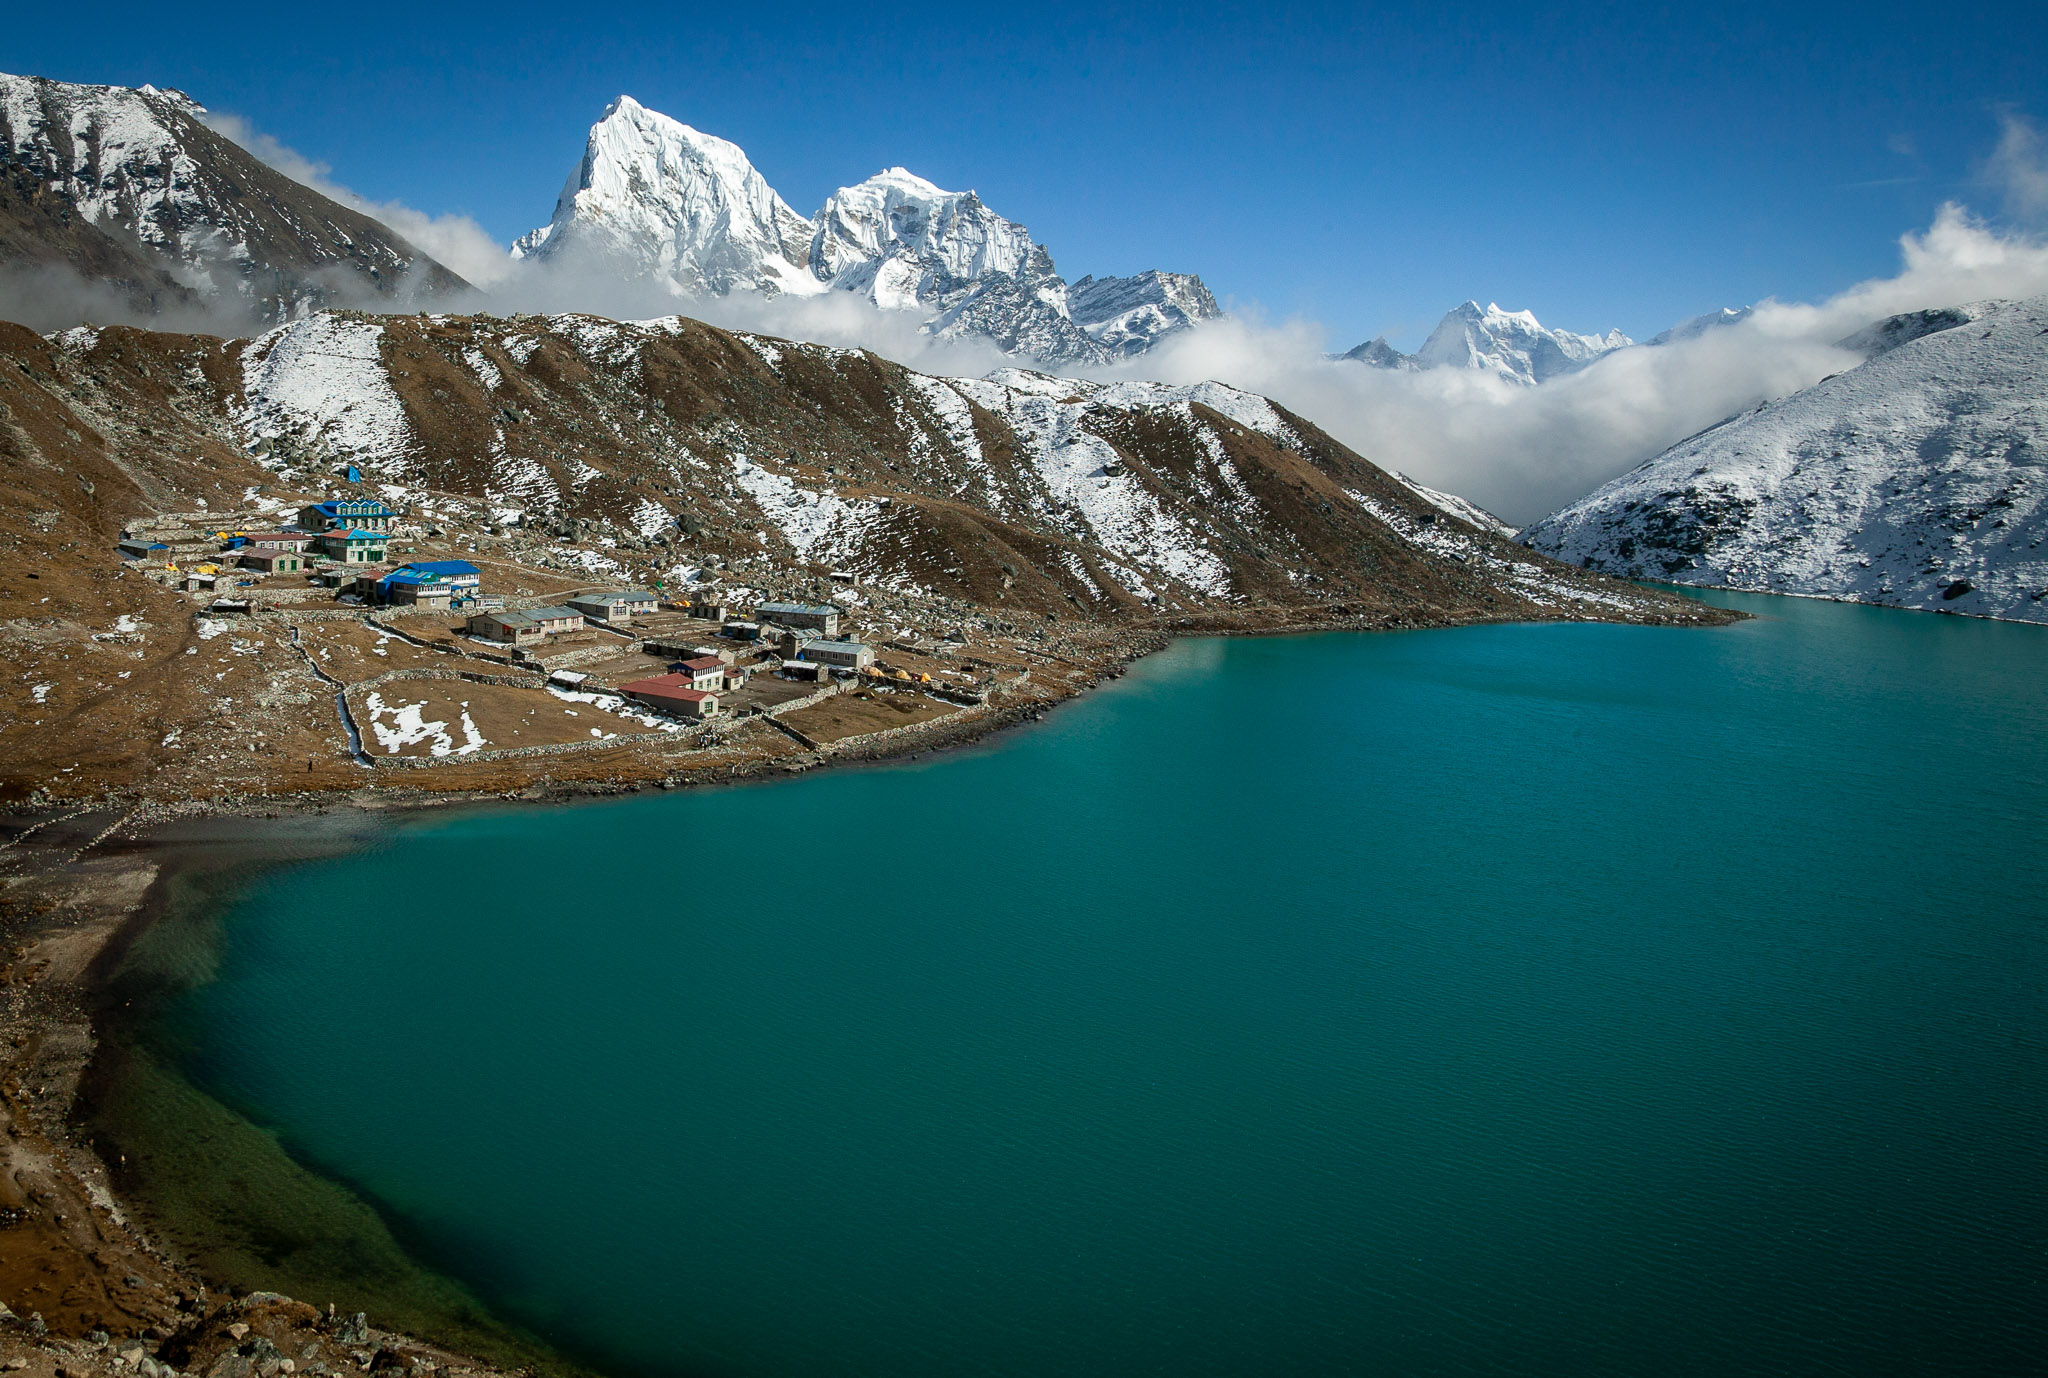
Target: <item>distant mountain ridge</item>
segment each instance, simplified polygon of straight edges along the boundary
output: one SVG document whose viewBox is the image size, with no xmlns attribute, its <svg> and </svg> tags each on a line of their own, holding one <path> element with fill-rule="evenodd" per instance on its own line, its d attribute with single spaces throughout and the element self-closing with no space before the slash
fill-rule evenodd
<svg viewBox="0 0 2048 1378">
<path fill-rule="evenodd" d="M 990 210 L 974 192 L 949 192 L 898 166 L 835 192 L 813 217 L 803 218 L 778 196 L 735 143 L 698 131 L 621 95 L 593 127 L 549 223 L 516 241 L 514 257 L 648 281 L 680 299 L 750 292 L 814 296 L 835 290 L 853 293 L 884 309 L 918 313 L 924 330 L 940 338 L 983 338 L 1005 350 L 1055 364 L 1103 364 L 1143 352 L 1165 336 L 1221 313 L 1198 276 L 1157 272 L 1067 283 L 1025 227 Z"/>
<path fill-rule="evenodd" d="M 468 284 L 387 227 L 293 180 L 205 124 L 205 109 L 180 91 L 84 85 L 0 73 L 0 262 L 42 267 L 63 264 L 149 313 L 180 306 L 238 309 L 260 321 L 278 321 L 328 306 L 429 301 L 464 290 Z"/>
<path fill-rule="evenodd" d="M 1483 308 L 1472 299 L 1446 313 L 1419 351 L 1411 355 L 1396 349 L 1382 336 L 1354 347 L 1339 357 L 1386 370 L 1415 371 L 1444 368 L 1484 371 L 1517 385 L 1534 386 L 1581 370 L 1620 349 L 1662 346 L 1698 337 L 1719 327 L 1738 323 L 1751 317 L 1754 307 L 1726 308 L 1696 316 L 1639 343 L 1615 328 L 1603 335 L 1584 335 L 1543 327 L 1531 311 L 1507 311 L 1492 303 Z"/>
</svg>

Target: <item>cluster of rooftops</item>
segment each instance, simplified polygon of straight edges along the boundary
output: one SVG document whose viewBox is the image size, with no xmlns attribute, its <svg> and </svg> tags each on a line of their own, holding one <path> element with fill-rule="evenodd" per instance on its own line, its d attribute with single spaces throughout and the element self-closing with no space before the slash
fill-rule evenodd
<svg viewBox="0 0 2048 1378">
<path fill-rule="evenodd" d="M 648 590 L 626 589 L 574 595 L 555 605 L 522 609 L 504 609 L 502 597 L 483 593 L 479 566 L 465 560 L 412 561 L 390 569 L 364 569 L 350 580 L 343 569 L 323 568 L 321 579 L 372 603 L 467 609 L 467 634 L 519 648 L 590 626 L 622 626 L 660 610 L 660 598 Z M 270 573 L 303 570 L 309 552 L 318 551 L 338 566 L 382 564 L 398 513 L 375 498 L 337 497 L 301 507 L 294 526 L 270 531 L 218 532 L 219 548 L 247 567 Z M 699 601 L 690 606 L 691 615 L 721 622 L 720 636 L 745 642 L 775 639 L 784 672 L 823 679 L 833 674 L 875 673 L 873 650 L 864 643 L 840 637 L 840 607 L 780 600 L 759 604 L 751 618 L 732 617 L 723 605 Z M 728 654 L 690 654 L 670 665 L 668 673 L 622 684 L 617 692 L 644 705 L 701 719 L 719 712 L 718 693 L 742 685 L 748 673 Z M 124 559 L 171 561 L 176 548 L 158 540 L 124 538 L 119 549 Z"/>
</svg>

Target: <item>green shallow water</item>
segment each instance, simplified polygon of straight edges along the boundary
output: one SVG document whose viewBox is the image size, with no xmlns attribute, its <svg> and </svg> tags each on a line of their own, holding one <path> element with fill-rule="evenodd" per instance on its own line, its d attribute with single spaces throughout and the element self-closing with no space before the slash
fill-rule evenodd
<svg viewBox="0 0 2048 1378">
<path fill-rule="evenodd" d="M 2048 630 L 1732 594 L 1761 620 L 1714 632 L 1562 625 L 1183 643 L 1044 723 L 972 752 L 740 789 L 412 821 L 364 852 L 270 872 L 227 914 L 217 976 L 176 1003 L 163 1029 L 194 1079 L 381 1204 L 424 1253 L 513 1317 L 614 1372 L 732 1375 L 1811 1374 L 2042 1372 L 2048 1341 Z"/>
</svg>

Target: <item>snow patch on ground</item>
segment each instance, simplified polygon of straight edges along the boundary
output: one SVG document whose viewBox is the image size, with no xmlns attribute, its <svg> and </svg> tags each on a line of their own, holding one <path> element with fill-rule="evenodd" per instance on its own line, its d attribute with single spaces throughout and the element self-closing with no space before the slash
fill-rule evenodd
<svg viewBox="0 0 2048 1378">
<path fill-rule="evenodd" d="M 645 540 L 653 537 L 671 526 L 672 518 L 667 509 L 660 504 L 649 499 L 643 499 L 637 505 L 628 520 L 636 532 Z"/>
<path fill-rule="evenodd" d="M 761 467 L 741 455 L 732 458 L 735 479 L 802 560 L 837 559 L 855 549 L 883 510 L 872 501 L 849 502 L 833 493 L 805 489 L 789 478 Z"/>
<path fill-rule="evenodd" d="M 1395 473 L 1393 477 L 1438 509 L 1492 534 L 1511 539 L 1516 535 L 1516 529 L 1484 509 L 1464 498 L 1430 488 L 1403 474 Z"/>
<path fill-rule="evenodd" d="M 550 694 L 563 701 L 588 704 L 621 719 L 671 733 L 685 731 L 689 725 L 680 721 L 656 714 L 618 695 L 599 692 L 567 690 L 551 684 L 545 687 Z M 600 736 L 600 730 L 592 728 L 592 736 Z"/>
<path fill-rule="evenodd" d="M 749 334 L 741 333 L 736 336 L 772 368 L 779 370 L 784 352 L 775 344 L 765 339 Z"/>
<path fill-rule="evenodd" d="M 475 346 L 465 348 L 463 356 L 465 361 L 488 390 L 495 391 L 501 387 L 503 381 L 502 374 L 496 365 Z"/>
<path fill-rule="evenodd" d="M 268 332 L 246 347 L 241 360 L 246 400 L 236 419 L 250 441 L 293 435 L 323 447 L 336 457 L 401 470 L 413 447 L 413 437 L 380 355 L 383 325 L 321 313 Z"/>
<path fill-rule="evenodd" d="M 471 754 L 482 749 L 487 742 L 473 722 L 466 703 L 461 705 L 459 729 L 464 739 L 458 744 L 446 721 L 425 721 L 424 716 L 425 702 L 388 704 L 374 690 L 364 699 L 364 708 L 377 745 L 390 754 L 396 754 L 406 747 L 426 742 L 430 754 L 437 757 Z"/>
<path fill-rule="evenodd" d="M 1206 544 L 1200 532 L 1166 512 L 1155 495 L 1132 474 L 1109 472 L 1121 467 L 1122 456 L 1085 424 L 1096 408 L 1087 398 L 1108 392 L 1106 387 L 1016 370 L 1004 370 L 983 381 L 953 380 L 948 384 L 986 409 L 1004 415 L 1024 442 L 1047 503 L 1042 515 L 1074 537 L 1102 546 L 1115 555 L 1209 596 L 1227 596 L 1231 588 L 1229 568 Z M 1162 399 L 1181 390 L 1156 387 Z M 1120 389 L 1157 386 L 1121 384 Z"/>
<path fill-rule="evenodd" d="M 1472 532 L 1439 522 L 1421 523 L 1402 510 L 1382 503 L 1359 491 L 1346 490 L 1349 496 L 1407 544 L 1438 558 L 1465 563 L 1503 577 L 1522 597 L 1541 606 L 1556 608 L 1575 603 L 1624 611 L 1633 611 L 1637 607 L 1627 597 L 1582 587 L 1561 580 L 1530 561 L 1508 559 L 1496 554 Z"/>
</svg>

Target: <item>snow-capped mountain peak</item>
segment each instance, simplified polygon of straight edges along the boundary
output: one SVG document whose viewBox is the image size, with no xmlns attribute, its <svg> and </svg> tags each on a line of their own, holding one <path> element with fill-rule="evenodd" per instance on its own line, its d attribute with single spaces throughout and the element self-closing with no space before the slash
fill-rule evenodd
<svg viewBox="0 0 2048 1378">
<path fill-rule="evenodd" d="M 1357 347 L 1341 356 L 1373 367 L 1403 370 L 1446 368 L 1487 371 L 1509 382 L 1530 386 L 1579 370 L 1604 355 L 1634 343 L 1616 328 L 1603 335 L 1582 335 L 1543 327 L 1531 310 L 1507 311 L 1494 302 L 1483 307 L 1470 299 L 1447 313 L 1415 355 L 1404 354 L 1387 344 L 1383 337 Z"/>
<path fill-rule="evenodd" d="M 1197 276 L 1149 270 L 1129 277 L 1084 277 L 1068 286 L 1067 304 L 1070 317 L 1096 341 L 1116 354 L 1128 356 L 1144 352 L 1159 338 L 1222 314 L 1214 297 Z"/>
<path fill-rule="evenodd" d="M 688 126 L 622 95 L 609 105 L 589 134 L 583 156 L 561 193 L 551 223 L 516 242 L 514 257 L 556 258 L 575 253 L 592 258 L 626 277 L 655 279 L 680 294 L 722 294 L 737 290 L 810 292 L 820 289 L 806 270 L 812 225 L 780 199 L 737 144 Z"/>
<path fill-rule="evenodd" d="M 1737 324 L 1749 318 L 1755 312 L 1753 307 L 1745 306 L 1740 308 L 1724 308 L 1692 317 L 1656 335 L 1646 342 L 1654 347 L 1697 338 L 1720 327 Z"/>
<path fill-rule="evenodd" d="M 951 192 L 899 166 L 835 192 L 813 218 L 800 217 L 776 194 L 737 145 L 689 127 L 622 95 L 591 130 L 584 156 L 563 190 L 550 224 L 516 242 L 514 257 L 578 262 L 601 271 L 660 284 L 679 298 L 726 295 L 735 291 L 813 294 L 836 290 L 860 294 L 883 308 L 916 312 L 928 334 L 986 339 L 1002 350 L 1056 364 L 1103 363 L 1143 351 L 1162 336 L 1219 314 L 1213 297 L 1194 275 L 1149 272 L 1126 278 L 1085 279 L 1087 304 L 1077 314 L 1049 253 L 1022 225 L 995 213 L 973 191 Z"/>
<path fill-rule="evenodd" d="M 952 285 L 997 274 L 1013 276 L 1026 271 L 1051 272 L 1051 259 L 1023 227 L 990 211 L 974 192 L 948 192 L 898 166 L 835 192 L 817 214 L 810 249 L 811 268 L 823 280 L 865 291 L 881 306 L 912 307 Z"/>
<path fill-rule="evenodd" d="M 1470 299 L 1447 314 L 1415 356 L 1423 368 L 1454 367 L 1488 370 L 1509 381 L 1531 386 L 1582 368 L 1602 355 L 1633 343 L 1617 329 L 1598 337 L 1544 328 L 1531 310 L 1507 311 L 1492 302 L 1483 308 Z"/>
</svg>

